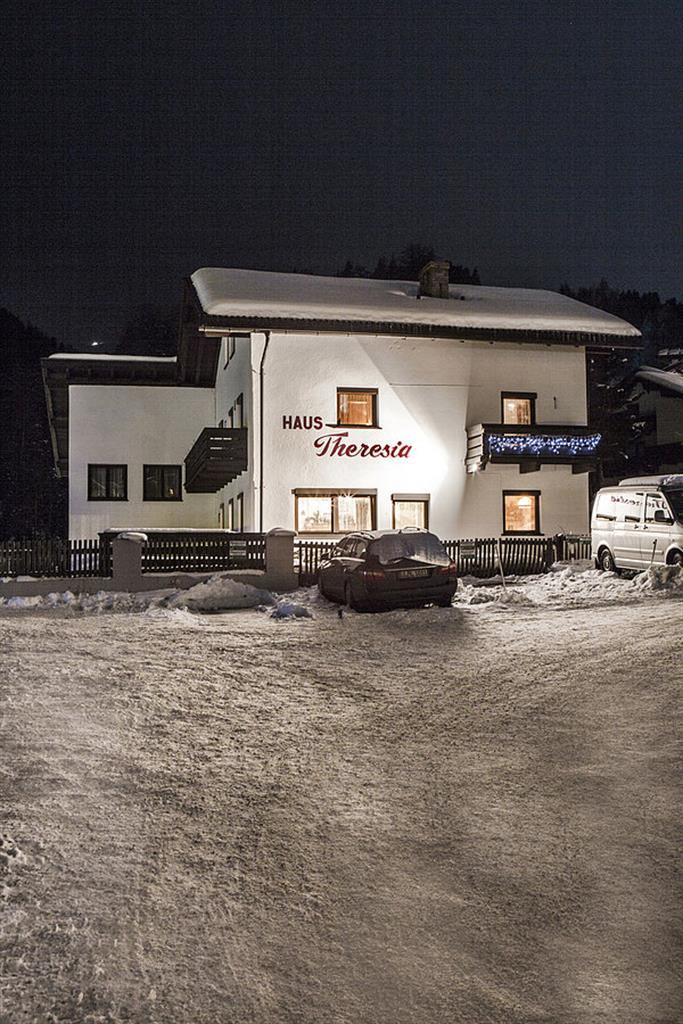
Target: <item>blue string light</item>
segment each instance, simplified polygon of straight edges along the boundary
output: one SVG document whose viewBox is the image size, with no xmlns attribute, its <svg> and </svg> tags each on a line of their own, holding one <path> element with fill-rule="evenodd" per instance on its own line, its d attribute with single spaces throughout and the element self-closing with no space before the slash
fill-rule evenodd
<svg viewBox="0 0 683 1024">
<path fill-rule="evenodd" d="M 521 457 L 540 457 L 544 456 L 565 457 L 587 456 L 594 454 L 601 440 L 601 433 L 583 436 L 547 435 L 491 434 L 488 437 L 488 450 L 490 455 L 517 455 Z"/>
</svg>

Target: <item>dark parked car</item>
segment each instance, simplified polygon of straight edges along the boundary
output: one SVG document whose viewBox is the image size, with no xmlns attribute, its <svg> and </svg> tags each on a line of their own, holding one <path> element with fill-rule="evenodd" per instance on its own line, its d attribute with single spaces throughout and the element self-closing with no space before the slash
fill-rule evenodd
<svg viewBox="0 0 683 1024">
<path fill-rule="evenodd" d="M 414 606 L 432 603 L 448 607 L 457 588 L 456 567 L 438 537 L 424 530 L 410 529 L 350 533 L 340 541 L 330 557 L 319 565 L 318 584 L 321 594 L 331 600 L 343 603 L 356 610 Z"/>
</svg>

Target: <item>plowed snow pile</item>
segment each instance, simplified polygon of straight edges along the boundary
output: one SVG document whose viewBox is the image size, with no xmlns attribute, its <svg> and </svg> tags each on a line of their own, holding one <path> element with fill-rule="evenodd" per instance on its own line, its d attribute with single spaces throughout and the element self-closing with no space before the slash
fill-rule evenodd
<svg viewBox="0 0 683 1024">
<path fill-rule="evenodd" d="M 637 601 L 649 597 L 664 598 L 683 597 L 683 567 L 677 566 L 652 567 L 630 579 L 611 573 L 568 566 L 544 575 L 515 579 L 506 586 L 500 581 L 493 585 L 491 581 L 481 582 L 470 578 L 461 581 L 454 601 L 456 605 L 496 604 L 506 605 L 539 605 L 569 607 L 580 607 Z"/>
</svg>

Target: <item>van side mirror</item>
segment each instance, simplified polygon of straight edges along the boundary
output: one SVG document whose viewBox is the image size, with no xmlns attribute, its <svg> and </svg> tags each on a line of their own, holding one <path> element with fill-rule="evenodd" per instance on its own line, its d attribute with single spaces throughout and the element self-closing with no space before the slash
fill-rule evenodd
<svg viewBox="0 0 683 1024">
<path fill-rule="evenodd" d="M 657 509 L 654 513 L 654 522 L 664 524 L 670 525 L 673 521 L 666 511 L 662 509 Z"/>
</svg>

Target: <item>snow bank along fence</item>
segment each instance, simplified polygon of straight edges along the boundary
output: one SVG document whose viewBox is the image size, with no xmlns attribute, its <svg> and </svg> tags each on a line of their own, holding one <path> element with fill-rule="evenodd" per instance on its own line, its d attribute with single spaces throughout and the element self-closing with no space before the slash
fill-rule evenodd
<svg viewBox="0 0 683 1024">
<path fill-rule="evenodd" d="M 568 535 L 552 537 L 513 537 L 446 540 L 444 544 L 449 555 L 457 563 L 459 576 L 468 575 L 483 578 L 494 576 L 499 572 L 498 557 L 498 543 L 500 546 L 504 573 L 509 574 L 525 575 L 546 572 L 554 562 L 590 558 L 590 537 Z M 311 585 L 316 582 L 318 567 L 329 556 L 336 546 L 334 541 L 300 541 L 295 542 L 295 565 L 300 585 Z"/>
<path fill-rule="evenodd" d="M 213 531 L 168 532 L 108 531 L 94 541 L 14 541 L 0 544 L 0 597 L 29 596 L 69 590 L 92 593 L 100 590 L 133 592 L 169 588 L 187 588 L 216 572 L 223 572 L 241 582 L 263 589 L 286 591 L 296 589 L 298 578 L 294 571 L 293 531 L 275 529 L 266 534 L 223 534 Z"/>
</svg>

